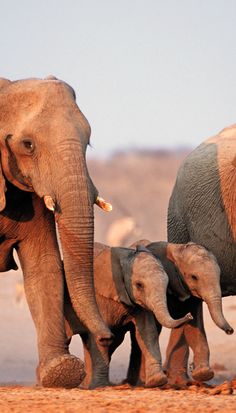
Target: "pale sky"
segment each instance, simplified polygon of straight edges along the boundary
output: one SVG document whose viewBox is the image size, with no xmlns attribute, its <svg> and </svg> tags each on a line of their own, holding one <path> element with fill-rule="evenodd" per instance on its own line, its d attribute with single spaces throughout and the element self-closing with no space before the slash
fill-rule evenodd
<svg viewBox="0 0 236 413">
<path fill-rule="evenodd" d="M 1 0 L 0 19 L 0 76 L 13 80 L 30 77 L 44 77 L 51 73 L 66 81 L 73 86 L 77 94 L 77 102 L 91 124 L 93 149 L 88 151 L 94 156 L 106 156 L 116 150 L 143 148 L 170 148 L 183 146 L 194 147 L 207 137 L 216 133 L 224 127 L 236 122 L 236 0 L 35 0 Z"/>
</svg>

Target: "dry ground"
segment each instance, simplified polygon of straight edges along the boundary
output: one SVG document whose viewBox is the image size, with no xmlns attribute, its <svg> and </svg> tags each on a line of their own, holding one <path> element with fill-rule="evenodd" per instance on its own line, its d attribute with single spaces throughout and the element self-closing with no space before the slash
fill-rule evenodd
<svg viewBox="0 0 236 413">
<path fill-rule="evenodd" d="M 176 412 L 191 411 L 196 413 L 203 412 L 211 413 L 220 411 L 225 412 L 236 412 L 236 393 L 231 395 L 211 395 L 204 393 L 198 392 L 194 389 L 177 391 L 172 390 L 144 389 L 140 388 L 132 389 L 122 386 L 115 388 L 110 387 L 99 390 L 88 391 L 76 389 L 71 390 L 59 389 L 42 389 L 30 387 L 22 387 L 12 386 L 6 388 L 0 387 L 0 409 L 1 413 L 7 413 L 11 412 L 18 413 L 27 412 L 34 413 L 38 412 L 45 413 L 72 413 L 76 412 L 85 413 L 116 413 L 124 411 L 128 413 L 161 412 L 169 413 Z"/>
</svg>

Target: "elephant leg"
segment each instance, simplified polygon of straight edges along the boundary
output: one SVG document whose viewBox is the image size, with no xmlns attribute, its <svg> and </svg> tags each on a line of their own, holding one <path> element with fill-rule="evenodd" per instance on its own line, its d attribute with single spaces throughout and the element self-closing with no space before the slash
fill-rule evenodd
<svg viewBox="0 0 236 413">
<path fill-rule="evenodd" d="M 189 347 L 192 348 L 194 356 L 194 368 L 191 376 L 196 380 L 205 381 L 210 380 L 215 375 L 209 365 L 209 348 L 204 328 L 202 308 L 202 302 L 195 298 L 190 304 L 188 310 L 192 313 L 193 317 L 192 321 L 171 331 L 170 338 L 167 349 L 165 366 L 170 382 L 174 384 L 185 384 L 189 381 L 188 370 Z"/>
<path fill-rule="evenodd" d="M 166 355 L 166 360 L 164 364 L 164 370 L 167 371 L 168 381 L 173 384 L 185 384 L 189 381 L 188 370 L 189 348 L 185 336 L 185 325 L 171 330 L 169 341 L 167 348 Z M 173 193 L 169 201 L 168 213 L 168 241 L 174 243 L 186 243 L 190 241 L 190 237 L 184 221 L 178 209 L 178 203 Z"/>
<path fill-rule="evenodd" d="M 109 380 L 109 361 L 110 363 L 109 355 L 109 351 L 108 346 L 100 346 L 92 335 L 88 335 L 86 338 L 82 337 L 84 351 L 85 367 L 86 375 L 84 380 L 82 383 L 82 387 L 88 389 L 93 389 L 99 387 L 104 387 L 110 385 Z"/>
<path fill-rule="evenodd" d="M 82 361 L 75 357 L 69 354 L 66 338 L 63 311 L 63 277 L 60 258 L 53 225 L 47 217 L 47 213 L 40 216 L 36 216 L 36 221 L 31 221 L 30 227 L 25 228 L 27 234 L 19 244 L 17 250 L 23 271 L 24 277 L 24 283 L 26 296 L 30 310 L 37 332 L 37 338 L 39 358 L 39 364 L 37 368 L 37 377 L 40 384 L 47 387 L 75 387 L 79 385 L 84 376 L 84 367 Z"/>
<path fill-rule="evenodd" d="M 134 316 L 134 320 L 136 329 L 136 336 L 137 342 L 142 352 L 142 355 L 145 361 L 145 387 L 154 387 L 163 385 L 167 383 L 167 378 L 162 369 L 161 355 L 159 345 L 159 335 L 157 329 L 156 323 L 154 317 L 152 313 L 148 311 L 140 311 Z"/>
<path fill-rule="evenodd" d="M 131 346 L 131 351 L 128 369 L 127 374 L 126 382 L 134 386 L 138 384 L 142 384 L 143 383 L 140 375 L 141 364 L 142 366 L 144 362 L 144 360 L 142 364 L 142 353 L 138 344 L 135 333 L 135 327 L 133 323 L 130 328 Z M 145 366 L 144 369 L 145 371 Z M 145 377 L 144 380 L 145 382 Z"/>
<path fill-rule="evenodd" d="M 188 368 L 189 348 L 185 339 L 184 328 L 186 326 L 181 326 L 171 330 L 169 341 L 166 352 L 166 360 L 164 364 L 164 369 L 167 373 L 169 383 L 174 384 L 180 385 L 184 385 L 189 381 L 189 377 L 187 372 Z"/>
<path fill-rule="evenodd" d="M 92 372 L 93 374 L 92 367 L 92 361 L 89 346 L 88 342 L 88 338 L 80 337 L 82 338 L 84 354 L 85 372 L 86 374 L 84 379 L 81 385 L 82 388 L 88 389 L 90 384 L 92 380 Z"/>
<path fill-rule="evenodd" d="M 185 326 L 185 337 L 188 344 L 193 351 L 194 358 L 193 361 L 194 368 L 192 372 L 192 376 L 194 380 L 201 381 L 208 381 L 214 377 L 214 373 L 209 364 L 210 353 L 206 335 L 204 327 L 203 316 L 203 307 L 201 301 L 198 306 L 194 315 L 192 322 Z"/>
</svg>

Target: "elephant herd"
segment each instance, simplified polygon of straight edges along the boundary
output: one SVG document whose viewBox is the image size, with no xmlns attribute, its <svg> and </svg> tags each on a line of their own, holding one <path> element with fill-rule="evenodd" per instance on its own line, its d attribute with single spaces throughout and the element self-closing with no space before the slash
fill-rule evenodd
<svg viewBox="0 0 236 413">
<path fill-rule="evenodd" d="M 86 162 L 86 149 L 91 134 L 89 124 L 77 105 L 75 91 L 66 83 L 50 76 L 44 79 L 30 79 L 15 81 L 0 78 L 0 272 L 17 268 L 12 251 L 17 252 L 23 273 L 26 297 L 36 329 L 39 359 L 37 370 L 38 384 L 49 387 L 75 387 L 81 384 L 85 389 L 109 385 L 109 364 L 113 353 L 122 342 L 127 331 L 131 337 L 131 352 L 126 381 L 133 385 L 142 384 L 148 387 L 162 386 L 168 381 L 185 383 L 188 379 L 188 363 L 189 347 L 193 350 L 194 359 L 193 380 L 208 381 L 215 375 L 209 364 L 209 349 L 204 328 L 202 302 L 205 301 L 215 324 L 229 335 L 234 331 L 225 319 L 222 310 L 222 296 L 236 295 L 236 215 L 235 211 L 236 191 L 236 125 L 225 129 L 216 136 L 207 140 L 188 156 L 179 170 L 168 208 L 168 242 L 139 240 L 128 248 L 112 247 L 94 242 L 94 203 L 109 211 L 112 207 L 101 198 L 88 173 Z M 69 352 L 70 339 L 75 334 L 80 334 L 83 343 L 85 364 Z M 171 332 L 163 367 L 158 341 L 162 326 L 170 328 Z"/>
</svg>

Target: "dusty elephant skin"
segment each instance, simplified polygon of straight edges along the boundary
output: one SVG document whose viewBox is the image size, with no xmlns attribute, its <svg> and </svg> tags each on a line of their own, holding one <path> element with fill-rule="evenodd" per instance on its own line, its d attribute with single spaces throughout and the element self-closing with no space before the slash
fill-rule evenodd
<svg viewBox="0 0 236 413">
<path fill-rule="evenodd" d="M 235 210 L 236 188 L 236 157 L 236 124 L 223 130 L 216 136 L 205 141 L 186 158 L 179 170 L 174 188 L 170 199 L 168 211 L 168 240 L 175 243 L 193 241 L 202 245 L 213 252 L 221 269 L 221 287 L 223 296 L 236 295 L 235 263 L 236 259 L 236 215 Z M 186 363 L 189 351 L 188 347 L 190 334 L 193 338 L 202 333 L 202 328 L 187 330 L 183 327 L 178 330 L 178 334 L 172 332 L 169 345 L 170 362 L 174 364 L 176 371 L 184 371 L 186 376 Z M 201 302 L 195 306 L 202 327 L 203 325 Z M 175 351 L 175 346 L 178 346 L 178 352 Z"/>
<path fill-rule="evenodd" d="M 144 382 L 147 387 L 153 387 L 165 384 L 168 380 L 162 370 L 160 350 L 158 343 L 158 332 L 159 326 L 163 325 L 170 328 L 175 327 L 192 318 L 189 314 L 177 320 L 172 319 L 169 314 L 166 301 L 166 293 L 168 278 L 162 266 L 150 251 L 143 248 L 135 250 L 124 248 L 111 248 L 95 242 L 94 279 L 96 298 L 101 315 L 114 334 L 114 340 L 109 347 L 101 347 L 95 341 L 92 334 L 88 333 L 75 314 L 71 305 L 68 294 L 65 298 L 65 313 L 67 334 L 69 339 L 74 334 L 80 334 L 83 342 L 85 355 L 86 375 L 84 386 L 91 388 L 109 385 L 109 364 L 112 354 L 121 343 L 127 330 L 132 328 L 137 341 L 141 349 L 145 362 Z M 158 328 L 154 316 L 158 321 Z"/>
<path fill-rule="evenodd" d="M 45 386 L 62 386 L 69 387 L 78 385 L 82 378 L 81 372 L 82 366 L 81 361 L 70 355 L 66 343 L 63 313 L 63 274 L 55 227 L 57 221 L 63 253 L 66 279 L 75 311 L 90 331 L 101 341 L 109 341 L 111 334 L 98 313 L 93 286 L 93 204 L 96 200 L 97 192 L 88 174 L 85 158 L 85 154 L 90 135 L 90 126 L 75 102 L 75 94 L 72 88 L 65 83 L 54 78 L 42 79 L 31 79 L 12 82 L 5 79 L 0 79 L 0 150 L 1 154 L 0 179 L 0 270 L 5 271 L 16 267 L 13 257 L 13 248 L 17 251 L 23 271 L 26 296 L 37 331 L 39 359 L 37 371 L 39 382 Z"/>
<path fill-rule="evenodd" d="M 222 311 L 222 302 L 220 284 L 220 269 L 213 254 L 201 246 L 191 242 L 186 244 L 176 244 L 164 242 L 158 242 L 148 243 L 146 239 L 145 243 L 146 249 L 152 252 L 155 257 L 160 260 L 169 278 L 168 292 L 167 296 L 168 300 L 168 307 L 171 315 L 175 317 L 180 317 L 186 311 L 192 312 L 193 318 L 189 323 L 185 325 L 185 334 L 188 336 L 189 344 L 193 351 L 194 359 L 194 368 L 191 374 L 195 380 L 201 381 L 209 380 L 215 375 L 209 364 L 209 349 L 205 332 L 201 317 L 199 317 L 198 307 L 201 300 L 204 300 L 208 306 L 212 318 L 216 325 L 228 334 L 232 334 L 233 330 L 224 317 Z M 142 374 L 143 366 L 143 360 L 141 369 L 140 371 L 141 355 L 139 347 L 131 330 L 132 348 L 127 380 L 130 383 L 135 383 Z M 172 347 L 168 346 L 167 351 L 167 359 L 165 366 L 170 382 L 176 380 L 176 370 L 175 361 L 172 360 Z M 182 326 L 172 331 L 172 337 L 178 336 Z M 136 242 L 133 246 L 143 244 L 142 240 Z M 199 334 L 192 335 L 193 328 Z"/>
</svg>

